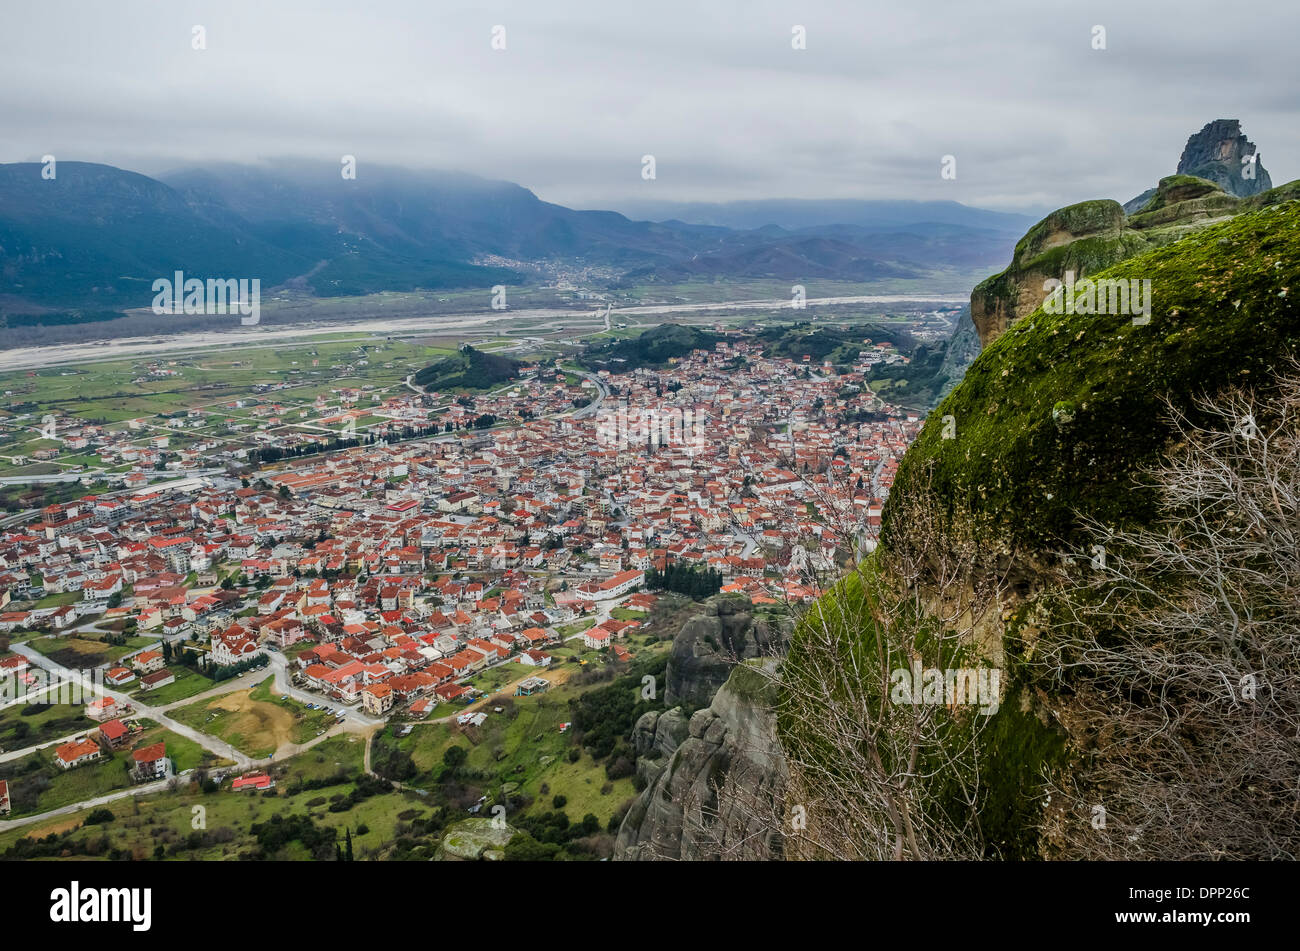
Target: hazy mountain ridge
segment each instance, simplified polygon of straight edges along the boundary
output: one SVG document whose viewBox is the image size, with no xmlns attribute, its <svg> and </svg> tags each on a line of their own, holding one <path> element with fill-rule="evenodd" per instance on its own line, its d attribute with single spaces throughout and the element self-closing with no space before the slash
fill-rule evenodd
<svg viewBox="0 0 1300 951">
<path fill-rule="evenodd" d="M 773 226 L 793 230 L 841 225 L 879 231 L 899 230 L 919 225 L 949 225 L 1019 234 L 1033 222 L 1031 216 L 969 207 L 954 201 L 835 199 L 766 199 L 722 203 L 649 201 L 621 203 L 620 209 L 630 216 L 744 230 Z"/>
<path fill-rule="evenodd" d="M 77 321 L 77 312 L 100 312 L 148 305 L 153 280 L 180 270 L 194 277 L 260 277 L 264 290 L 286 284 L 324 296 L 352 296 L 383 290 L 436 289 L 530 282 L 526 262 L 563 261 L 602 267 L 624 276 L 616 284 L 738 278 L 866 281 L 920 277 L 952 264 L 978 267 L 1005 257 L 1013 235 L 993 227 L 1005 216 L 944 202 L 938 221 L 909 220 L 891 204 L 870 222 L 856 211 L 843 223 L 740 229 L 675 221 L 635 221 L 612 211 L 575 210 L 544 201 L 523 186 L 461 174 L 360 166 L 356 180 L 344 180 L 337 166 L 303 163 L 257 166 L 220 165 L 178 169 L 154 178 L 102 164 L 61 161 L 55 179 L 44 179 L 40 163 L 0 165 L 0 299 L 12 315 L 64 309 L 63 321 Z M 519 266 L 481 266 L 494 260 Z"/>
</svg>

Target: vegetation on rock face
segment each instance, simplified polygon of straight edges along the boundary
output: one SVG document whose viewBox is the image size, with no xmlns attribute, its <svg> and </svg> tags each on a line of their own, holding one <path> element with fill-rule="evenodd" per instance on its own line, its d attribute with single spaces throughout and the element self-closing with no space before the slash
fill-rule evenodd
<svg viewBox="0 0 1300 951">
<path fill-rule="evenodd" d="M 1067 270 L 1082 278 L 1150 247 L 1145 237 L 1125 228 L 1123 209 L 1113 200 L 1097 200 L 1077 204 L 1052 213 L 1036 224 L 1017 245 L 1011 264 L 1005 270 L 978 284 L 971 296 L 971 315 L 985 345 L 1020 317 L 1031 301 L 1037 303 L 1044 297 L 1043 282 L 1047 279 L 1061 279 Z"/>
<path fill-rule="evenodd" d="M 1142 475 L 1158 494 L 1159 516 L 1152 523 L 1125 530 L 1093 525 L 1092 557 L 1062 565 L 1060 583 L 1040 599 L 1038 628 L 1023 642 L 1023 677 L 1056 699 L 1079 755 L 1041 818 L 1052 854 L 1086 859 L 1293 859 L 1300 851 L 1300 742 L 1300 567 L 1295 558 L 1300 539 L 1300 383 L 1293 367 L 1265 399 L 1251 388 L 1232 389 L 1200 403 L 1195 424 L 1185 409 L 1169 413 L 1178 448 Z"/>
<path fill-rule="evenodd" d="M 1207 180 L 1188 175 L 1172 175 L 1161 179 L 1155 194 L 1142 208 L 1139 213 L 1152 212 L 1171 204 L 1220 192 L 1218 186 Z"/>
<path fill-rule="evenodd" d="M 1029 859 L 1040 854 L 1037 823 L 1048 789 L 1046 777 L 1063 762 L 1064 738 L 1020 684 L 1006 688 L 978 647 L 976 631 L 998 602 L 991 588 L 977 594 L 967 583 L 978 571 L 978 557 L 965 552 L 949 554 L 944 590 L 936 597 L 912 580 L 919 563 L 886 555 L 847 575 L 800 620 L 776 682 L 778 729 L 793 775 L 789 801 L 801 804 L 809 817 L 810 836 L 790 836 L 787 852 L 804 858 Z M 899 691 L 913 676 L 960 670 L 973 675 L 961 691 L 924 696 Z M 971 696 L 969 688 L 981 679 L 991 694 Z"/>
<path fill-rule="evenodd" d="M 1240 216 L 1092 276 L 1153 281 L 1150 323 L 1138 326 L 1128 314 L 1046 314 L 1041 308 L 1009 329 L 979 356 L 962 382 L 933 413 L 903 461 L 884 515 L 883 542 L 906 530 L 894 516 L 900 498 L 925 474 L 953 518 L 971 519 L 984 539 L 1006 551 L 1040 551 L 1072 538 L 1080 511 L 1109 522 L 1151 518 L 1151 495 L 1132 484 L 1132 474 L 1164 449 L 1168 433 L 1162 408 L 1166 395 L 1181 399 L 1251 380 L 1266 384 L 1300 343 L 1300 320 L 1291 288 L 1300 285 L 1300 203 Z M 1059 403 L 1073 404 L 1074 419 L 1064 428 L 1052 416 Z M 955 420 L 955 438 L 943 439 L 944 416 Z"/>
<path fill-rule="evenodd" d="M 864 572 L 849 575 L 804 616 L 782 668 L 778 726 L 792 767 L 792 796 L 830 792 L 841 812 L 822 815 L 810 836 L 834 842 L 891 835 L 896 856 L 1025 858 L 1080 854 L 1080 839 L 1063 833 L 1060 802 L 1086 802 L 1079 789 L 1066 790 L 1046 811 L 1047 791 L 1119 777 L 1133 784 L 1117 799 L 1140 834 L 1143 808 L 1196 796 L 1197 782 L 1214 782 L 1214 768 L 1236 780 L 1241 751 L 1191 777 L 1171 766 L 1144 787 L 1140 764 L 1120 756 L 1105 772 L 1081 767 L 1080 716 L 1106 706 L 1079 704 L 1077 673 L 1044 679 L 1042 650 L 1054 645 L 1099 644 L 1079 635 L 1077 606 L 1062 600 L 1059 552 L 1084 553 L 1100 524 L 1117 533 L 1150 531 L 1168 514 L 1155 488 L 1140 477 L 1187 442 L 1171 422 L 1171 406 L 1191 428 L 1211 423 L 1203 397 L 1247 387 L 1269 406 L 1300 345 L 1300 317 L 1293 300 L 1300 280 L 1300 203 L 1279 200 L 1296 192 L 1294 183 L 1239 203 L 1240 215 L 1189 233 L 1169 230 L 1150 242 L 1134 232 L 1051 245 L 1048 227 L 1017 249 L 1052 267 L 1084 263 L 1079 278 L 1151 281 L 1150 314 L 1051 314 L 1035 308 L 986 346 L 959 385 L 938 405 L 903 460 L 885 509 L 880 548 Z M 1003 674 L 1000 708 L 982 721 L 931 713 L 929 721 L 885 702 L 880 674 L 898 663 L 903 652 L 932 665 L 998 663 Z M 1258 814 L 1226 794 L 1215 801 L 1254 824 L 1244 834 L 1195 840 L 1235 855 L 1277 853 L 1279 839 L 1258 833 Z M 1153 211 L 1220 198 L 1200 182 L 1165 179 Z M 1180 675 L 1201 712 L 1217 702 L 1162 639 L 1148 655 Z M 1160 713 L 1156 698 L 1124 694 L 1135 731 Z M 1058 219 L 1081 229 L 1103 224 L 1097 207 L 1076 206 Z M 1086 689 L 1128 689 L 1110 671 L 1092 675 Z M 843 744 L 847 711 L 858 711 L 857 747 Z M 1076 625 L 1064 641 L 1043 638 L 1063 622 L 1063 611 Z M 1000 275 L 975 294 L 1016 293 Z M 1274 654 L 1265 659 L 1294 677 L 1294 659 Z M 1168 742 L 1196 742 L 1195 723 L 1187 721 L 1187 731 Z M 899 770 L 903 751 L 915 755 L 918 769 Z M 1214 748 L 1203 744 L 1174 752 L 1202 756 Z M 1106 724 L 1095 715 L 1085 722 L 1089 737 Z M 1089 270 L 1111 252 L 1127 259 Z M 1272 763 L 1285 763 L 1279 746 L 1268 748 Z M 1156 854 L 1137 847 L 1103 854 Z M 1265 610 L 1273 624 L 1279 604 Z M 822 713 L 811 715 L 807 696 Z M 1152 248 L 1130 257 L 1133 246 Z"/>
<path fill-rule="evenodd" d="M 1164 177 L 1158 185 L 1129 205 L 1133 215 L 1125 220 L 1122 207 L 1110 200 L 1084 202 L 1049 214 L 1019 242 L 1011 264 L 1004 271 L 981 282 L 971 294 L 972 317 L 986 346 L 1010 325 L 1027 316 L 1043 301 L 1045 280 L 1064 280 L 1068 271 L 1078 280 L 1152 249 L 1174 243 L 1226 217 L 1278 204 L 1300 195 L 1300 183 L 1292 183 L 1242 199 L 1223 191 L 1216 183 L 1192 175 L 1181 174 Z"/>
<path fill-rule="evenodd" d="M 1027 263 L 1060 242 L 1063 234 L 1073 239 L 1123 228 L 1124 222 L 1123 210 L 1117 202 L 1107 199 L 1084 201 L 1052 212 L 1027 232 L 1016 247 L 1013 262 L 1018 265 Z"/>
</svg>

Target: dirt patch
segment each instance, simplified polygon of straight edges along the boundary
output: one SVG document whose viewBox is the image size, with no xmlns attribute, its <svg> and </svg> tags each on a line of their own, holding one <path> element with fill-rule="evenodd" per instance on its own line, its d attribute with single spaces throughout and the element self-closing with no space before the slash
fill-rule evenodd
<svg viewBox="0 0 1300 951">
<path fill-rule="evenodd" d="M 88 669 L 97 667 L 105 663 L 111 658 L 107 652 L 101 652 L 94 648 L 85 649 L 69 646 L 53 652 L 47 655 L 50 660 L 59 665 L 71 669 Z M 87 645 L 92 642 L 79 642 Z"/>
<path fill-rule="evenodd" d="M 296 720 L 291 712 L 272 703 L 253 700 L 249 691 L 239 691 L 225 696 L 209 704 L 209 709 L 225 711 L 220 727 L 222 735 L 233 745 L 245 752 L 254 753 L 264 750 L 274 750 L 291 741 Z"/>
<path fill-rule="evenodd" d="M 83 821 L 81 817 L 66 817 L 41 825 L 36 826 L 32 831 L 25 834 L 33 838 L 38 838 L 50 835 L 57 835 L 67 831 L 74 830 L 80 827 Z"/>
</svg>

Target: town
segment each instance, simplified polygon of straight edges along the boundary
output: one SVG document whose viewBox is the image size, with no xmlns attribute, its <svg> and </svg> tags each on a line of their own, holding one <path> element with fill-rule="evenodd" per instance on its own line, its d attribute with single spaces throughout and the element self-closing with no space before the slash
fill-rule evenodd
<svg viewBox="0 0 1300 951">
<path fill-rule="evenodd" d="M 0 670 L 27 699 L 61 677 L 100 675 L 103 689 L 85 708 L 92 727 L 44 748 L 63 772 L 123 748 L 134 758 L 132 781 L 156 784 L 183 770 L 168 760 L 167 742 L 187 737 L 240 788 L 269 786 L 256 761 L 292 755 L 343 731 L 372 729 L 388 720 L 482 722 L 495 696 L 530 696 L 563 679 L 568 667 L 629 660 L 626 637 L 652 614 L 658 591 L 682 578 L 774 608 L 810 604 L 853 554 L 872 548 L 897 463 L 921 425 L 917 414 L 892 407 L 870 389 L 874 369 L 905 360 L 892 346 L 865 340 L 851 367 L 765 354 L 761 342 L 733 330 L 715 344 L 654 368 L 591 372 L 554 362 L 524 363 L 517 378 L 482 393 L 438 394 L 407 386 L 362 411 L 342 409 L 343 421 L 368 418 L 353 446 L 325 452 L 327 435 L 279 426 L 285 409 L 264 392 L 239 401 L 240 412 L 264 423 L 254 441 L 267 463 L 231 474 L 220 444 L 192 449 L 182 466 L 210 473 L 144 486 L 159 439 L 147 418 L 108 428 L 59 417 L 59 432 L 102 455 L 139 453 L 139 489 L 127 473 L 122 490 L 49 504 L 0 533 Z M 313 728 L 259 750 L 222 733 L 223 711 L 212 705 L 270 672 L 263 699 L 296 710 Z M 171 425 L 204 424 L 219 408 L 172 418 Z M 332 396 L 344 407 L 362 394 L 344 387 Z M 41 747 L 39 743 L 0 753 L 10 761 Z"/>
</svg>

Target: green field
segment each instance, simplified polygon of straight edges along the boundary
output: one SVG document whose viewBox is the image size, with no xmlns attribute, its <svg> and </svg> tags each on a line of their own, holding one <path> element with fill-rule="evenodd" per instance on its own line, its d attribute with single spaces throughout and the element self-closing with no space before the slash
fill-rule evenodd
<svg viewBox="0 0 1300 951">
<path fill-rule="evenodd" d="M 486 694 L 492 694 L 496 693 L 506 686 L 524 678 L 537 671 L 533 668 L 511 661 L 480 672 L 467 680 L 463 682 Z"/>
<path fill-rule="evenodd" d="M 649 617 L 649 612 L 619 607 L 611 610 L 610 615 L 615 620 L 644 622 Z"/>
<path fill-rule="evenodd" d="M 106 466 L 93 447 L 74 451 L 40 433 L 44 415 L 69 416 L 117 431 L 126 430 L 129 419 L 142 421 L 130 432 L 136 445 L 161 434 L 168 438 L 167 452 L 173 453 L 204 439 L 235 447 L 250 443 L 253 434 L 266 429 L 339 432 L 342 423 L 322 425 L 319 421 L 351 407 L 365 414 L 356 424 L 359 430 L 388 421 L 368 411 L 399 390 L 405 377 L 454 352 L 453 348 L 346 333 L 284 343 L 146 357 L 0 374 L 0 391 L 11 394 L 0 399 L 0 475 L 32 473 L 80 472 L 93 480 Z M 19 464 L 14 460 L 51 447 L 60 451 L 52 461 Z M 338 390 L 351 388 L 361 393 L 356 403 L 342 404 Z M 235 406 L 237 401 L 251 398 L 260 405 Z M 59 490 L 45 484 L 46 502 Z M 105 471 L 123 471 L 133 467 L 127 463 Z M 86 490 L 73 483 L 78 495 Z M 165 417 L 177 417 L 175 427 Z"/>
<path fill-rule="evenodd" d="M 193 742 L 147 721 L 141 721 L 142 730 L 132 736 L 128 749 L 101 756 L 99 760 L 67 770 L 54 763 L 55 744 L 36 751 L 21 759 L 0 764 L 0 778 L 9 780 L 13 806 L 12 817 L 41 813 L 132 787 L 127 771 L 132 762 L 129 752 L 163 740 L 177 772 L 202 766 L 219 765 L 222 761 Z"/>
<path fill-rule="evenodd" d="M 28 641 L 28 646 L 62 666 L 74 669 L 88 669 L 98 667 L 157 642 L 157 638 L 136 636 L 127 638 L 125 643 L 120 645 L 108 644 L 102 636 L 92 631 L 81 631 L 76 634 L 33 638 Z"/>
<path fill-rule="evenodd" d="M 604 766 L 583 752 L 577 762 L 569 762 L 567 754 L 572 747 L 569 738 L 560 732 L 560 725 L 570 720 L 568 700 L 581 690 L 558 684 L 545 694 L 513 699 L 506 714 L 489 713 L 482 727 L 463 730 L 455 724 L 431 723 L 416 724 L 408 736 L 393 740 L 390 726 L 384 742 L 410 754 L 418 773 L 408 784 L 423 788 L 434 789 L 445 750 L 452 745 L 464 746 L 468 753 L 466 767 L 484 775 L 490 792 L 498 793 L 504 783 L 517 783 L 518 789 L 535 800 L 529 811 L 549 812 L 553 795 L 567 796 L 566 813 L 578 818 L 591 812 L 604 824 L 636 792 L 630 777 L 611 782 L 605 778 Z M 540 791 L 544 783 L 549 788 L 545 794 Z"/>
<path fill-rule="evenodd" d="M 231 792 L 227 782 L 216 792 L 203 793 L 193 784 L 185 784 L 177 791 L 115 801 L 106 807 L 115 817 L 103 825 L 82 826 L 89 809 L 73 816 L 59 817 L 26 828 L 0 832 L 0 855 L 20 839 L 56 835 L 63 838 L 70 854 L 85 855 L 87 842 L 107 836 L 109 847 L 123 850 L 126 856 L 142 860 L 153 857 L 161 844 L 165 857 L 170 847 L 186 845 L 194 831 L 195 806 L 202 806 L 206 834 L 194 849 L 186 849 L 179 857 L 212 860 L 232 859 L 254 843 L 250 827 L 275 817 L 309 813 L 318 823 L 338 830 L 338 839 L 343 840 L 345 830 L 352 830 L 356 858 L 365 859 L 381 844 L 394 840 L 402 813 L 419 803 L 417 797 L 394 793 L 375 796 L 340 812 L 328 808 L 354 789 L 364 750 L 362 738 L 352 735 L 331 738 L 310 751 L 272 768 L 278 784 L 272 796 Z M 288 794 L 290 789 L 305 780 L 323 781 L 334 777 L 341 780 L 321 788 Z M 291 846 L 278 858 L 309 858 L 299 847 Z M 358 834 L 356 829 L 368 825 L 369 832 Z"/>
<path fill-rule="evenodd" d="M 604 850 L 612 840 L 606 829 L 636 793 L 631 777 L 609 781 L 605 762 L 595 761 L 558 728 L 572 717 L 569 701 L 611 682 L 597 678 L 589 687 L 557 683 L 547 694 L 501 701 L 502 713 L 490 712 L 482 727 L 463 730 L 449 724 L 414 723 L 408 736 L 399 739 L 392 724 L 375 735 L 374 757 L 379 761 L 398 753 L 409 756 L 415 775 L 405 781 L 419 792 L 386 791 L 362 775 L 365 739 L 353 733 L 334 736 L 283 762 L 266 765 L 277 786 L 266 793 L 232 792 L 228 781 L 204 793 L 194 782 L 170 791 L 115 801 L 107 807 L 113 818 L 99 824 L 83 825 L 89 810 L 0 833 L 0 856 L 11 858 L 47 856 L 224 860 L 257 857 L 292 859 L 332 857 L 334 840 L 341 843 L 350 831 L 356 859 L 433 857 L 446 830 L 457 827 L 481 790 L 491 802 L 524 795 L 527 803 L 514 821 L 545 823 L 562 812 L 575 825 L 589 814 L 599 821 Z M 87 768 L 83 776 L 61 777 L 61 787 L 43 792 L 41 806 L 115 788 L 126 779 L 120 763 Z M 252 828 L 277 818 L 288 823 L 310 817 L 313 828 L 332 837 L 323 857 L 319 845 L 314 856 L 302 840 L 292 839 L 265 853 Z M 267 682 L 233 695 L 239 708 L 252 704 L 289 713 Z M 167 736 L 169 752 L 181 768 L 194 764 L 194 746 Z M 449 778 L 443 761 L 447 749 L 454 745 L 466 751 L 465 763 Z M 572 857 L 599 857 L 576 840 L 567 847 Z M 204 829 L 193 826 L 196 805 L 202 807 Z M 140 742 L 152 739 L 155 729 L 146 722 Z M 647 654 L 668 650 L 665 641 Z M 206 702 L 186 709 L 207 710 Z"/>
<path fill-rule="evenodd" d="M 189 668 L 176 664 L 170 664 L 167 669 L 171 671 L 175 678 L 174 683 L 148 691 L 142 688 L 138 680 L 127 686 L 130 696 L 149 706 L 156 707 L 162 706 L 194 696 L 214 686 L 215 681 Z"/>
<path fill-rule="evenodd" d="M 83 715 L 84 704 L 27 704 L 20 702 L 0 710 L 0 752 L 35 746 L 91 729 L 95 726 L 94 722 Z"/>
</svg>

